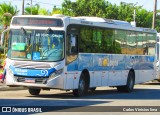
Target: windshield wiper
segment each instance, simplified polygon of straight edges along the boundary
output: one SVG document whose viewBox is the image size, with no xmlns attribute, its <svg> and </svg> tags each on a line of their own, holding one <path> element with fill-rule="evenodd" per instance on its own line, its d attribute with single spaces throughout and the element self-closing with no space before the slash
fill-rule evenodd
<svg viewBox="0 0 160 115">
<path fill-rule="evenodd" d="M 31 46 L 31 40 L 30 42 L 31 36 L 31 34 L 28 35 L 26 31 L 23 27 L 21 27 L 21 31 L 24 36 L 25 41 L 26 39 L 25 43 L 28 43 L 29 46 Z"/>
<path fill-rule="evenodd" d="M 22 35 L 23 33 L 26 37 L 27 34 L 26 31 L 22 26 L 21 29 Z"/>
</svg>

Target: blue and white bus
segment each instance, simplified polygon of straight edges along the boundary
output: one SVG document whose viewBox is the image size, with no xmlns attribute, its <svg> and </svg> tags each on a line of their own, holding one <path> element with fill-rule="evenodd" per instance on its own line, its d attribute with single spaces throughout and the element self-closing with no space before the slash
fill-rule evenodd
<svg viewBox="0 0 160 115">
<path fill-rule="evenodd" d="M 160 81 L 160 33 L 157 33 L 157 41 L 156 45 L 157 43 L 156 47 L 157 45 L 156 52 L 156 57 L 157 63 L 156 61 L 157 71 L 157 80 Z"/>
<path fill-rule="evenodd" d="M 61 15 L 47 16 L 16 16 L 12 18 L 9 32 L 9 36 L 6 71 L 6 84 L 9 86 L 27 86 L 31 95 L 39 95 L 41 89 L 50 89 L 73 90 L 73 96 L 81 96 L 87 93 L 88 90 L 95 90 L 96 87 L 107 86 L 117 87 L 117 91 L 128 92 L 132 92 L 135 84 L 137 84 L 156 79 L 155 71 L 155 50 L 157 33 L 154 29 L 133 27 L 128 22 L 101 18 L 97 17 L 70 17 Z"/>
</svg>

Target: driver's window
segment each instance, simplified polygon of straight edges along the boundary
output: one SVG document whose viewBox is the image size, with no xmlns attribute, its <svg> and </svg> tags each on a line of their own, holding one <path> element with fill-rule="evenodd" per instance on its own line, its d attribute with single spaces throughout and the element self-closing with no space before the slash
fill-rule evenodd
<svg viewBox="0 0 160 115">
<path fill-rule="evenodd" d="M 77 58 L 78 50 L 78 35 L 73 33 L 71 33 L 67 35 L 67 64 L 71 63 L 73 61 Z"/>
<path fill-rule="evenodd" d="M 71 34 L 70 39 L 70 54 L 77 54 L 78 52 L 78 35 Z"/>
</svg>

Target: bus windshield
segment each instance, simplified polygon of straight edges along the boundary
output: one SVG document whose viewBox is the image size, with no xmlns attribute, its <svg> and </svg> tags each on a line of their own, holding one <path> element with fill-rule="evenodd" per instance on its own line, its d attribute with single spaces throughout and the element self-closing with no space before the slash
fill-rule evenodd
<svg viewBox="0 0 160 115">
<path fill-rule="evenodd" d="M 63 59 L 64 57 L 64 32 L 62 31 L 54 31 L 49 28 L 48 30 L 26 30 L 23 28 L 19 29 L 13 29 L 10 31 L 9 40 L 8 58 L 19 60 L 24 60 L 43 61 L 58 61 Z"/>
</svg>

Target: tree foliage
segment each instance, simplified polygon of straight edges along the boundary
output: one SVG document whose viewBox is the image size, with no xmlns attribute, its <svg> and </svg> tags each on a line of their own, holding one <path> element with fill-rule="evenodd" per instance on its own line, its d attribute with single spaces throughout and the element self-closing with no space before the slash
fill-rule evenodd
<svg viewBox="0 0 160 115">
<path fill-rule="evenodd" d="M 139 9 L 141 10 L 137 10 L 137 15 L 136 13 L 137 19 L 136 17 L 137 26 L 139 26 L 151 28 L 152 26 L 152 21 L 153 13 L 151 12 L 149 12 L 144 9 Z"/>
<path fill-rule="evenodd" d="M 16 6 L 12 6 L 10 1 L 8 4 L 4 2 L 5 3 L 0 4 L 0 20 L 2 24 L 4 27 L 4 29 L 8 26 L 10 25 L 10 21 L 11 19 L 14 15 L 18 14 L 19 11 Z"/>
<path fill-rule="evenodd" d="M 157 10 L 156 23 L 156 29 L 159 33 L 160 31 L 160 10 Z"/>
<path fill-rule="evenodd" d="M 134 9 L 136 12 L 136 22 L 138 27 L 142 27 L 151 28 L 152 24 L 152 17 L 153 13 L 142 8 L 142 6 L 138 6 L 136 2 L 136 4 L 130 3 L 121 2 L 119 6 L 115 5 L 117 4 L 112 4 L 109 2 L 105 0 L 76 0 L 76 2 L 72 2 L 69 0 L 64 0 L 64 1 L 62 4 L 62 12 L 64 15 L 73 16 L 93 16 L 106 18 L 111 19 L 122 20 L 130 22 L 135 20 L 134 19 L 133 17 Z M 156 20 L 157 23 L 157 27 L 156 27 L 159 31 L 160 18 Z"/>
<path fill-rule="evenodd" d="M 53 7 L 51 15 L 56 14 L 62 14 L 62 10 L 60 8 L 56 8 L 56 6 L 54 6 L 54 9 Z"/>
<path fill-rule="evenodd" d="M 40 8 L 38 12 L 39 15 L 50 15 L 50 14 L 49 10 L 47 10 L 44 8 Z"/>
<path fill-rule="evenodd" d="M 30 6 L 25 8 L 25 15 L 32 15 L 30 14 L 34 15 L 38 15 L 38 13 L 40 9 L 40 5 L 38 4 L 34 5 L 33 4 L 32 9 Z"/>
<path fill-rule="evenodd" d="M 44 8 L 40 8 L 40 5 L 38 4 L 34 5 L 33 4 L 32 9 L 30 6 L 25 8 L 25 15 L 50 15 L 50 14 L 49 10 L 47 10 Z M 31 14 L 31 12 L 32 12 L 32 13 Z"/>
<path fill-rule="evenodd" d="M 106 9 L 105 11 L 106 2 L 105 4 L 104 0 L 97 0 L 99 1 L 95 0 L 77 0 L 76 2 L 72 2 L 69 0 L 65 0 L 62 5 L 62 13 L 66 15 L 73 16 L 90 16 L 105 17 L 105 15 L 103 16 L 101 15 L 105 14 Z"/>
</svg>

